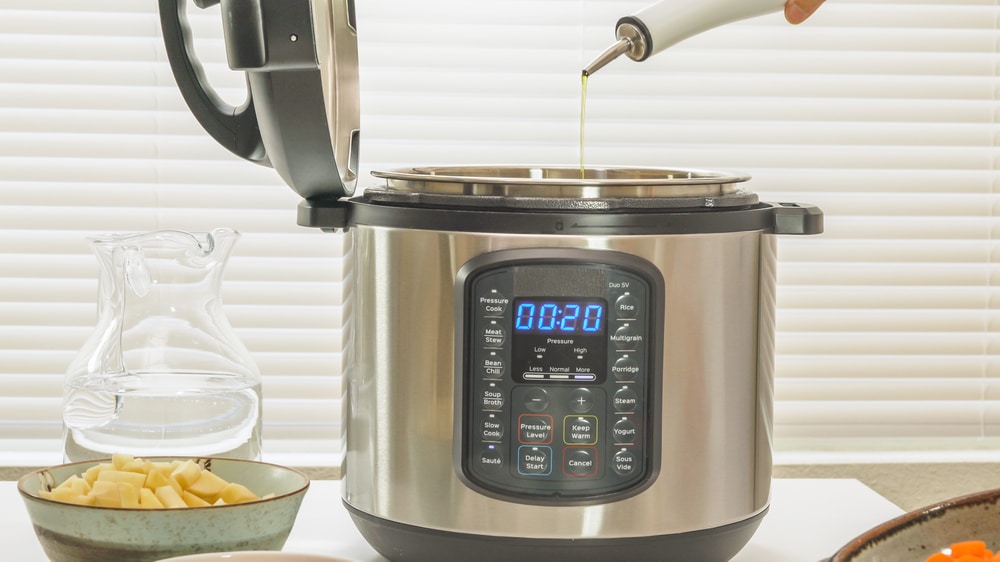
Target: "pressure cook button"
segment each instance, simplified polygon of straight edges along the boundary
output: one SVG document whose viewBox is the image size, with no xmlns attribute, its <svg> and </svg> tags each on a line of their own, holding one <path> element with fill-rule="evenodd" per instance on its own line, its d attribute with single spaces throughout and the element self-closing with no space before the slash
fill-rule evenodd
<svg viewBox="0 0 1000 562">
<path fill-rule="evenodd" d="M 614 424 L 612 431 L 615 443 L 634 443 L 638 432 L 637 428 L 632 421 L 623 418 Z"/>
<path fill-rule="evenodd" d="M 490 353 L 490 356 L 484 358 L 481 365 L 482 371 L 482 376 L 488 379 L 497 379 L 502 377 L 505 371 L 505 363 L 502 357 L 499 356 L 495 353 Z"/>
<path fill-rule="evenodd" d="M 594 396 L 592 390 L 585 388 L 579 388 L 572 391 L 570 395 L 569 405 L 569 409 L 575 413 L 586 413 L 592 410 L 594 406 Z"/>
<path fill-rule="evenodd" d="M 568 447 L 564 449 L 563 458 L 563 472 L 568 476 L 592 476 L 597 474 L 597 457 L 595 448 Z"/>
<path fill-rule="evenodd" d="M 634 295 L 626 294 L 617 299 L 615 303 L 615 312 L 618 319 L 636 319 L 637 317 L 639 306 L 638 300 Z"/>
<path fill-rule="evenodd" d="M 505 400 L 503 391 L 491 384 L 489 388 L 484 389 L 481 396 L 482 404 L 482 409 L 490 411 L 498 411 L 503 407 Z"/>
<path fill-rule="evenodd" d="M 480 296 L 479 301 L 481 316 L 490 317 L 498 317 L 504 314 L 509 303 L 509 299 L 495 289 L 488 293 Z"/>
<path fill-rule="evenodd" d="M 623 387 L 616 392 L 613 397 L 613 404 L 615 412 L 631 412 L 635 411 L 638 405 L 638 396 L 633 390 L 627 387 Z"/>
<path fill-rule="evenodd" d="M 618 359 L 613 365 L 611 370 L 615 380 L 620 382 L 635 381 L 639 370 L 639 367 L 636 361 L 627 355 Z"/>
<path fill-rule="evenodd" d="M 530 388 L 524 396 L 524 407 L 528 410 L 534 412 L 540 412 L 545 410 L 549 407 L 550 399 L 548 393 L 545 389 L 539 388 Z"/>
<path fill-rule="evenodd" d="M 485 441 L 499 441 L 503 438 L 505 431 L 504 422 L 495 414 L 490 414 L 483 422 L 481 430 L 482 439 Z"/>
<path fill-rule="evenodd" d="M 612 462 L 612 470 L 617 474 L 621 476 L 627 476 L 633 474 L 636 470 L 638 466 L 638 462 L 635 453 L 628 449 L 623 449 L 614 455 Z"/>
<path fill-rule="evenodd" d="M 552 466 L 551 467 L 552 449 L 549 447 L 521 446 L 518 450 L 518 465 L 517 467 L 519 474 L 531 476 L 546 476 L 551 474 Z"/>
</svg>

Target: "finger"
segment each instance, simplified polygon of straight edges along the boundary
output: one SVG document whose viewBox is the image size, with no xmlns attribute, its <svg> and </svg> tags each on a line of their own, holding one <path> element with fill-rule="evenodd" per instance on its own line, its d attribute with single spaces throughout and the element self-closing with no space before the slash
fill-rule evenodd
<svg viewBox="0 0 1000 562">
<path fill-rule="evenodd" d="M 787 21 L 792 24 L 798 24 L 803 22 L 814 13 L 825 0 L 789 0 L 786 4 L 784 13 Z"/>
</svg>

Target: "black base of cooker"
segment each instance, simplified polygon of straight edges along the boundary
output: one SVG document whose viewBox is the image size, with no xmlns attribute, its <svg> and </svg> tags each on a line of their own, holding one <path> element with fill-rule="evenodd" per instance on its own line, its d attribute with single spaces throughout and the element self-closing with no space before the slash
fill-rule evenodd
<svg viewBox="0 0 1000 562">
<path fill-rule="evenodd" d="M 671 535 L 609 539 L 535 539 L 467 534 L 428 529 L 386 520 L 360 511 L 345 503 L 355 524 L 369 544 L 384 557 L 391 561 L 419 562 L 462 561 L 491 562 L 550 562 L 558 560 L 571 560 L 575 562 L 605 562 L 613 560 L 671 562 L 723 562 L 731 560 L 749 541 L 759 525 L 767 510 L 740 522 L 715 528 Z"/>
</svg>

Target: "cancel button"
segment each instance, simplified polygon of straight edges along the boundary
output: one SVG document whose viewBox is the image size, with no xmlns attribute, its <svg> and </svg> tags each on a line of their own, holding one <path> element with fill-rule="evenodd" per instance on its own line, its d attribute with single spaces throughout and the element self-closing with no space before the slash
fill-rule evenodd
<svg viewBox="0 0 1000 562">
<path fill-rule="evenodd" d="M 587 448 L 567 447 L 564 451 L 564 457 L 563 470 L 565 475 L 570 476 L 593 476 L 597 474 L 596 448 Z"/>
</svg>

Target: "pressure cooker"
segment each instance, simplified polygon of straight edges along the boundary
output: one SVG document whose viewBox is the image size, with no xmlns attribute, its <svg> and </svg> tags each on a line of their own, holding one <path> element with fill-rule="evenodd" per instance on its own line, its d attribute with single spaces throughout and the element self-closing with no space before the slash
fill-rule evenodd
<svg viewBox="0 0 1000 562">
<path fill-rule="evenodd" d="M 342 233 L 351 242 L 345 267 L 345 471 L 342 500 L 365 539 L 389 560 L 634 560 L 717 561 L 730 559 L 746 544 L 768 510 L 771 474 L 776 255 L 776 235 L 807 235 L 822 232 L 822 212 L 809 204 L 761 202 L 742 174 L 679 168 L 541 166 L 424 166 L 373 172 L 373 183 L 356 196 L 358 153 L 356 29 L 352 3 L 326 0 L 281 0 L 222 3 L 230 65 L 248 73 L 248 104 L 234 109 L 216 101 L 198 69 L 180 0 L 160 0 L 161 18 L 172 67 L 186 101 L 209 133 L 235 154 L 273 167 L 303 198 L 298 210 L 299 225 Z"/>
</svg>

